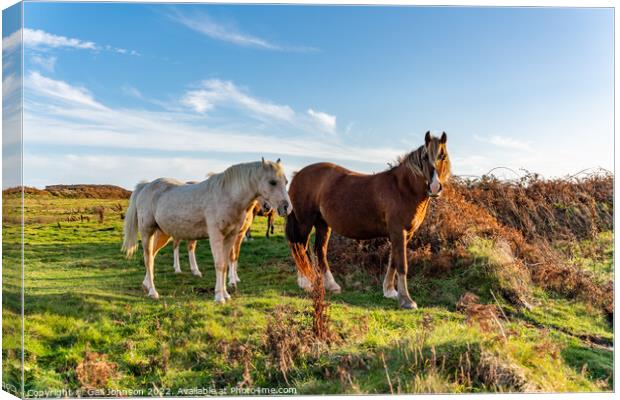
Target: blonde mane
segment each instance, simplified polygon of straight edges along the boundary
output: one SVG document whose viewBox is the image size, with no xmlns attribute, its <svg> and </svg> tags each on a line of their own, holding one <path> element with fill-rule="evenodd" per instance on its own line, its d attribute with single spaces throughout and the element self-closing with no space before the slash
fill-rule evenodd
<svg viewBox="0 0 620 400">
<path fill-rule="evenodd" d="M 209 173 L 208 176 L 207 183 L 221 189 L 232 186 L 250 187 L 254 185 L 259 174 L 264 173 L 264 166 L 269 166 L 277 176 L 284 175 L 284 171 L 281 164 L 269 161 L 258 161 L 254 162 L 244 163 L 233 165 L 229 167 L 221 173 Z"/>
</svg>

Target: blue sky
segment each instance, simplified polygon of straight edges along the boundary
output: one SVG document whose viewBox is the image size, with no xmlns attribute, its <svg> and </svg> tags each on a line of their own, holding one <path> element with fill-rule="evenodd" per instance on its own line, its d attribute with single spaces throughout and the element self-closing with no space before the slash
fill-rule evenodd
<svg viewBox="0 0 620 400">
<path fill-rule="evenodd" d="M 455 175 L 480 175 L 497 166 L 523 168 L 550 176 L 570 174 L 591 167 L 613 168 L 613 16 L 611 9 L 262 6 L 25 3 L 24 128 L 25 184 L 39 186 L 56 183 L 112 183 L 131 188 L 138 180 L 167 176 L 196 180 L 236 162 L 281 157 L 290 172 L 313 162 L 332 161 L 365 172 L 382 171 L 395 157 L 421 145 L 425 131 L 446 132 Z"/>
</svg>

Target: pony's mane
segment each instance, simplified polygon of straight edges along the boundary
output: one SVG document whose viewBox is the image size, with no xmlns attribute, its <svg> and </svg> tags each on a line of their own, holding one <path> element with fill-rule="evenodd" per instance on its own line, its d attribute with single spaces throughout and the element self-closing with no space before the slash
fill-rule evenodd
<svg viewBox="0 0 620 400">
<path fill-rule="evenodd" d="M 232 165 L 222 172 L 220 173 L 209 173 L 208 176 L 207 183 L 211 185 L 215 185 L 221 189 L 222 188 L 234 185 L 235 186 L 240 186 L 247 187 L 251 186 L 257 175 L 257 172 L 263 168 L 263 162 L 259 161 L 257 162 L 251 162 Z M 284 174 L 284 170 L 280 164 L 268 161 L 265 161 L 265 165 L 270 165 L 275 171 L 277 175 Z"/>
<path fill-rule="evenodd" d="M 394 169 L 404 164 L 411 169 L 414 174 L 421 176 L 423 176 L 421 160 L 424 152 L 424 146 L 420 146 L 419 148 L 403 155 L 397 157 L 395 162 L 388 162 L 388 170 Z"/>
<path fill-rule="evenodd" d="M 426 151 L 426 147 L 423 145 L 416 149 L 404 155 L 397 158 L 395 165 L 389 164 L 390 168 L 388 169 L 393 169 L 399 166 L 404 164 L 411 170 L 413 174 L 419 176 L 424 177 L 422 157 L 423 157 Z M 451 172 L 451 165 L 449 155 L 446 160 L 447 162 L 447 170 L 448 177 Z M 435 147 L 433 151 L 437 151 Z"/>
</svg>

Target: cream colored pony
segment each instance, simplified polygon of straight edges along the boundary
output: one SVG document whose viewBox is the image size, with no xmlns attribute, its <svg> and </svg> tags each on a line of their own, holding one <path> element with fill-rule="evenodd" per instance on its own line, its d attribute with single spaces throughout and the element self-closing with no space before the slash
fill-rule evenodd
<svg viewBox="0 0 620 400">
<path fill-rule="evenodd" d="M 241 245 L 244 240 L 258 210 L 266 210 L 271 211 L 269 204 L 259 197 L 258 200 L 254 201 L 246 212 L 245 220 L 232 248 L 229 258 L 229 271 L 228 275 L 229 279 L 228 285 L 235 286 L 240 282 L 237 271 Z M 197 244 L 197 240 L 188 240 L 187 245 L 188 253 L 189 257 L 190 269 L 193 275 L 200 277 L 202 276 L 197 264 L 196 259 L 195 252 Z M 175 273 L 181 273 L 180 262 L 180 245 L 181 239 L 173 238 L 173 268 Z M 197 182 L 186 182 L 189 184 L 193 184 Z"/>
<path fill-rule="evenodd" d="M 138 246 L 137 237 L 139 232 L 142 238 L 146 274 L 142 285 L 153 299 L 159 299 L 154 283 L 154 259 L 158 251 L 169 242 L 171 237 L 183 240 L 209 239 L 216 271 L 215 302 L 224 303 L 230 296 L 226 289 L 226 277 L 229 258 L 237 237 L 246 220 L 247 211 L 256 199 L 260 196 L 282 216 L 288 215 L 292 208 L 286 189 L 287 182 L 281 162 L 263 161 L 233 165 L 221 173 L 215 174 L 204 181 L 194 184 L 186 184 L 175 179 L 161 178 L 148 183 L 140 183 L 132 193 L 125 221 L 123 250 L 128 257 L 134 254 Z"/>
</svg>

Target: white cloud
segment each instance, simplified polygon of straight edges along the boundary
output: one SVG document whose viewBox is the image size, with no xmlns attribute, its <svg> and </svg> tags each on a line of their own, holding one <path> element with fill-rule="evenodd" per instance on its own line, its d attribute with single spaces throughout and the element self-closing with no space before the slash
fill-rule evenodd
<svg viewBox="0 0 620 400">
<path fill-rule="evenodd" d="M 203 113 L 214 109 L 219 106 L 230 106 L 244 109 L 259 117 L 264 117 L 287 121 L 291 121 L 296 113 L 287 105 L 279 105 L 253 97 L 243 91 L 232 82 L 213 79 L 201 82 L 200 89 L 192 90 L 188 91 L 182 99 L 182 103 L 199 113 Z"/>
<path fill-rule="evenodd" d="M 48 56 L 48 57 L 38 54 L 34 54 L 29 57 L 29 59 L 32 63 L 41 66 L 45 70 L 52 72 L 55 70 L 56 60 L 57 62 L 57 57 L 53 56 Z"/>
<path fill-rule="evenodd" d="M 6 74 L 3 76 L 2 87 L 2 95 L 5 100 L 14 93 L 21 88 L 21 81 L 13 72 L 12 74 Z"/>
<path fill-rule="evenodd" d="M 325 160 L 339 160 L 379 165 L 381 170 L 387 161 L 395 158 L 403 150 L 388 148 L 364 148 L 342 144 L 336 137 L 318 137 L 294 130 L 285 137 L 273 136 L 269 128 L 262 130 L 255 124 L 243 126 L 238 129 L 224 129 L 208 125 L 203 118 L 196 118 L 195 114 L 182 111 L 169 111 L 155 112 L 138 109 L 125 109 L 103 106 L 84 88 L 72 86 L 65 82 L 53 80 L 32 72 L 26 78 L 27 91 L 25 100 L 24 129 L 27 133 L 26 140 L 28 144 L 94 148 L 115 152 L 122 150 L 171 153 L 178 152 L 234 154 L 240 155 L 240 159 L 248 159 L 242 154 L 251 154 L 255 157 L 274 153 L 282 156 L 286 165 L 286 157 Z M 108 175 L 108 182 L 123 179 L 123 171 Z M 56 169 L 57 181 L 62 180 L 63 169 Z M 209 165 L 207 171 L 218 169 Z"/>
<path fill-rule="evenodd" d="M 136 88 L 132 86 L 128 85 L 124 85 L 121 89 L 124 93 L 130 96 L 140 99 L 144 99 L 144 97 L 140 91 Z"/>
<path fill-rule="evenodd" d="M 105 109 L 106 107 L 94 100 L 92 96 L 88 90 L 82 87 L 78 87 L 72 86 L 62 81 L 54 80 L 43 76 L 37 72 L 31 72 L 26 78 L 24 82 L 25 88 L 31 91 L 31 93 L 62 101 L 64 103 L 70 103 L 76 105 L 86 106 L 98 109 Z M 25 90 L 25 96 L 29 92 Z"/>
<path fill-rule="evenodd" d="M 292 51 L 307 52 L 316 51 L 316 49 L 311 47 L 297 46 L 283 46 L 259 37 L 244 33 L 232 26 L 228 26 L 217 22 L 208 15 L 204 13 L 190 16 L 177 11 L 170 15 L 172 19 L 193 30 L 214 39 L 235 44 L 239 46 L 263 49 L 277 51 Z"/>
<path fill-rule="evenodd" d="M 3 53 L 8 52 L 15 49 L 16 48 L 21 44 L 22 36 L 22 30 L 20 29 L 2 38 L 2 45 Z"/>
<path fill-rule="evenodd" d="M 121 54 L 136 56 L 142 55 L 134 50 L 129 50 L 124 48 L 120 48 L 108 45 L 102 46 L 90 41 L 85 41 L 80 39 L 67 37 L 50 33 L 37 29 L 23 28 L 23 38 L 24 48 L 28 50 L 44 51 L 50 49 L 61 49 L 59 48 L 98 51 L 104 50 Z M 22 36 L 22 30 L 18 30 L 10 35 L 3 37 L 2 43 L 3 51 L 10 51 L 15 49 L 21 44 Z"/>
<path fill-rule="evenodd" d="M 331 133 L 335 133 L 336 123 L 336 116 L 331 115 L 323 112 L 316 111 L 312 109 L 308 109 L 307 112 L 310 117 L 315 121 L 321 130 Z"/>
<path fill-rule="evenodd" d="M 516 139 L 508 137 L 498 136 L 498 135 L 487 137 L 482 137 L 478 135 L 474 135 L 474 139 L 478 141 L 488 143 L 500 147 L 509 149 L 522 150 L 530 150 L 530 143 L 526 142 Z"/>
<path fill-rule="evenodd" d="M 24 28 L 24 33 L 23 38 L 25 47 L 36 48 L 43 48 L 47 47 L 56 48 L 67 47 L 65 48 L 86 49 L 94 50 L 98 47 L 94 42 L 88 41 L 83 41 L 79 39 L 66 37 L 45 32 L 44 30 Z"/>
</svg>

